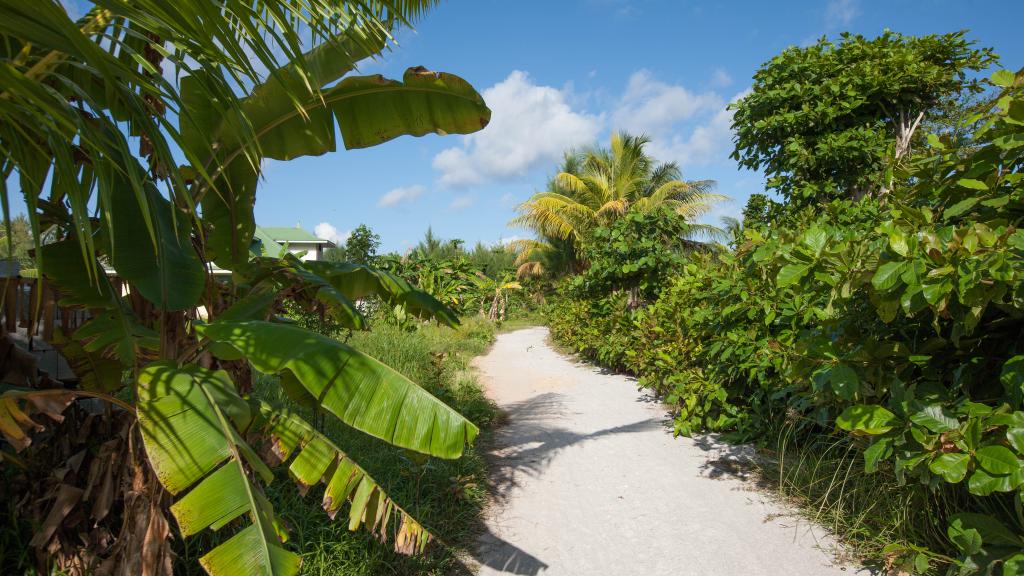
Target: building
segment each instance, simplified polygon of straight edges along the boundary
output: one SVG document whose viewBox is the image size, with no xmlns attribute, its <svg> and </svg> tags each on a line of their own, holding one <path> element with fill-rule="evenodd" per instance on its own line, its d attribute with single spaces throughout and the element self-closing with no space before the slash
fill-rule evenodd
<svg viewBox="0 0 1024 576">
<path fill-rule="evenodd" d="M 313 234 L 297 226 L 292 228 L 286 227 L 257 227 L 253 238 L 254 250 L 257 254 L 271 256 L 279 256 L 286 250 L 306 261 L 324 260 L 324 251 L 337 246 L 329 240 L 318 238 Z"/>
</svg>

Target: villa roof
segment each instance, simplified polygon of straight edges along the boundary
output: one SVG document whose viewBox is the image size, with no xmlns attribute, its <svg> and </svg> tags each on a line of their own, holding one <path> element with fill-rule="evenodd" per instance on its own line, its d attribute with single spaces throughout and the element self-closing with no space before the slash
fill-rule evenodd
<svg viewBox="0 0 1024 576">
<path fill-rule="evenodd" d="M 264 255 L 271 256 L 278 256 L 282 253 L 284 249 L 283 245 L 277 242 L 272 235 L 268 233 L 266 229 L 256 225 L 252 243 L 250 249 L 255 255 L 260 256 Z"/>
<path fill-rule="evenodd" d="M 298 227 L 258 227 L 277 243 L 290 242 L 315 243 L 334 244 L 328 240 L 322 239 L 307 231 Z"/>
</svg>

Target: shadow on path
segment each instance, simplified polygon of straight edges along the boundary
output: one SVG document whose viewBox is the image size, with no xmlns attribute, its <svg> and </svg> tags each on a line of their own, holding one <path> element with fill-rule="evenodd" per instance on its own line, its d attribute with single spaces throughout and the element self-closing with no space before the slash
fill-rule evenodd
<svg viewBox="0 0 1024 576">
<path fill-rule="evenodd" d="M 509 574 L 535 576 L 548 568 L 548 564 L 494 534 L 488 529 L 484 527 L 484 531 L 477 539 L 477 546 L 473 553 L 474 559 L 482 565 Z"/>
<path fill-rule="evenodd" d="M 546 393 L 506 407 L 507 423 L 496 432 L 487 449 L 487 457 L 491 470 L 492 493 L 496 502 L 500 504 L 506 500 L 513 489 L 520 485 L 519 479 L 522 475 L 539 476 L 559 451 L 569 446 L 611 435 L 634 433 L 662 428 L 663 424 L 653 419 L 644 419 L 628 424 L 611 427 L 587 433 L 576 432 L 550 423 L 553 418 L 569 416 L 564 409 L 564 397 L 556 393 Z"/>
</svg>

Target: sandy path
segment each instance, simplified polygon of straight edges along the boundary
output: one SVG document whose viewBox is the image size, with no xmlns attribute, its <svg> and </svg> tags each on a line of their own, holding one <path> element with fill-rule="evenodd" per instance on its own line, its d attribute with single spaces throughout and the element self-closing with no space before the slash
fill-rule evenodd
<svg viewBox="0 0 1024 576">
<path fill-rule="evenodd" d="M 734 464 L 742 450 L 706 439 L 675 439 L 665 427 L 666 410 L 624 376 L 607 374 L 559 355 L 546 344 L 547 329 L 532 328 L 501 335 L 490 353 L 475 360 L 487 392 L 508 415 L 508 422 L 497 431 L 489 449 L 498 494 L 475 556 L 481 564 L 480 574 L 610 575 L 748 575 L 824 576 L 854 572 L 834 565 L 828 550 L 833 544 L 821 530 L 796 517 L 742 479 L 742 467 Z"/>
</svg>

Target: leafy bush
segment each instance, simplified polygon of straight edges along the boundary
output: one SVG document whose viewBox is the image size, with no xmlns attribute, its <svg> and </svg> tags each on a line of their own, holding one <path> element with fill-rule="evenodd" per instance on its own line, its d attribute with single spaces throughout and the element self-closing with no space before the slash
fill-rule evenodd
<svg viewBox="0 0 1024 576">
<path fill-rule="evenodd" d="M 678 407 L 676 432 L 725 431 L 733 438 L 769 441 L 783 431 L 792 441 L 814 446 L 820 463 L 831 445 L 863 460 L 864 475 L 878 474 L 878 486 L 890 486 L 927 513 L 915 515 L 923 529 L 890 534 L 897 540 L 882 551 L 890 569 L 922 573 L 946 563 L 951 573 L 1024 574 L 1024 339 L 1024 230 L 1018 229 L 1024 216 L 1024 75 L 999 72 L 992 79 L 1003 91 L 984 112 L 969 146 L 956 146 L 945 136 L 929 136 L 929 148 L 895 176 L 904 185 L 885 195 L 856 202 L 836 200 L 788 225 L 745 230 L 744 240 L 732 254 L 695 255 L 653 305 L 631 313 L 610 297 L 590 300 L 563 297 L 551 309 L 552 332 L 557 340 L 609 366 L 626 368 Z M 839 507 L 852 514 L 855 501 Z"/>
</svg>

